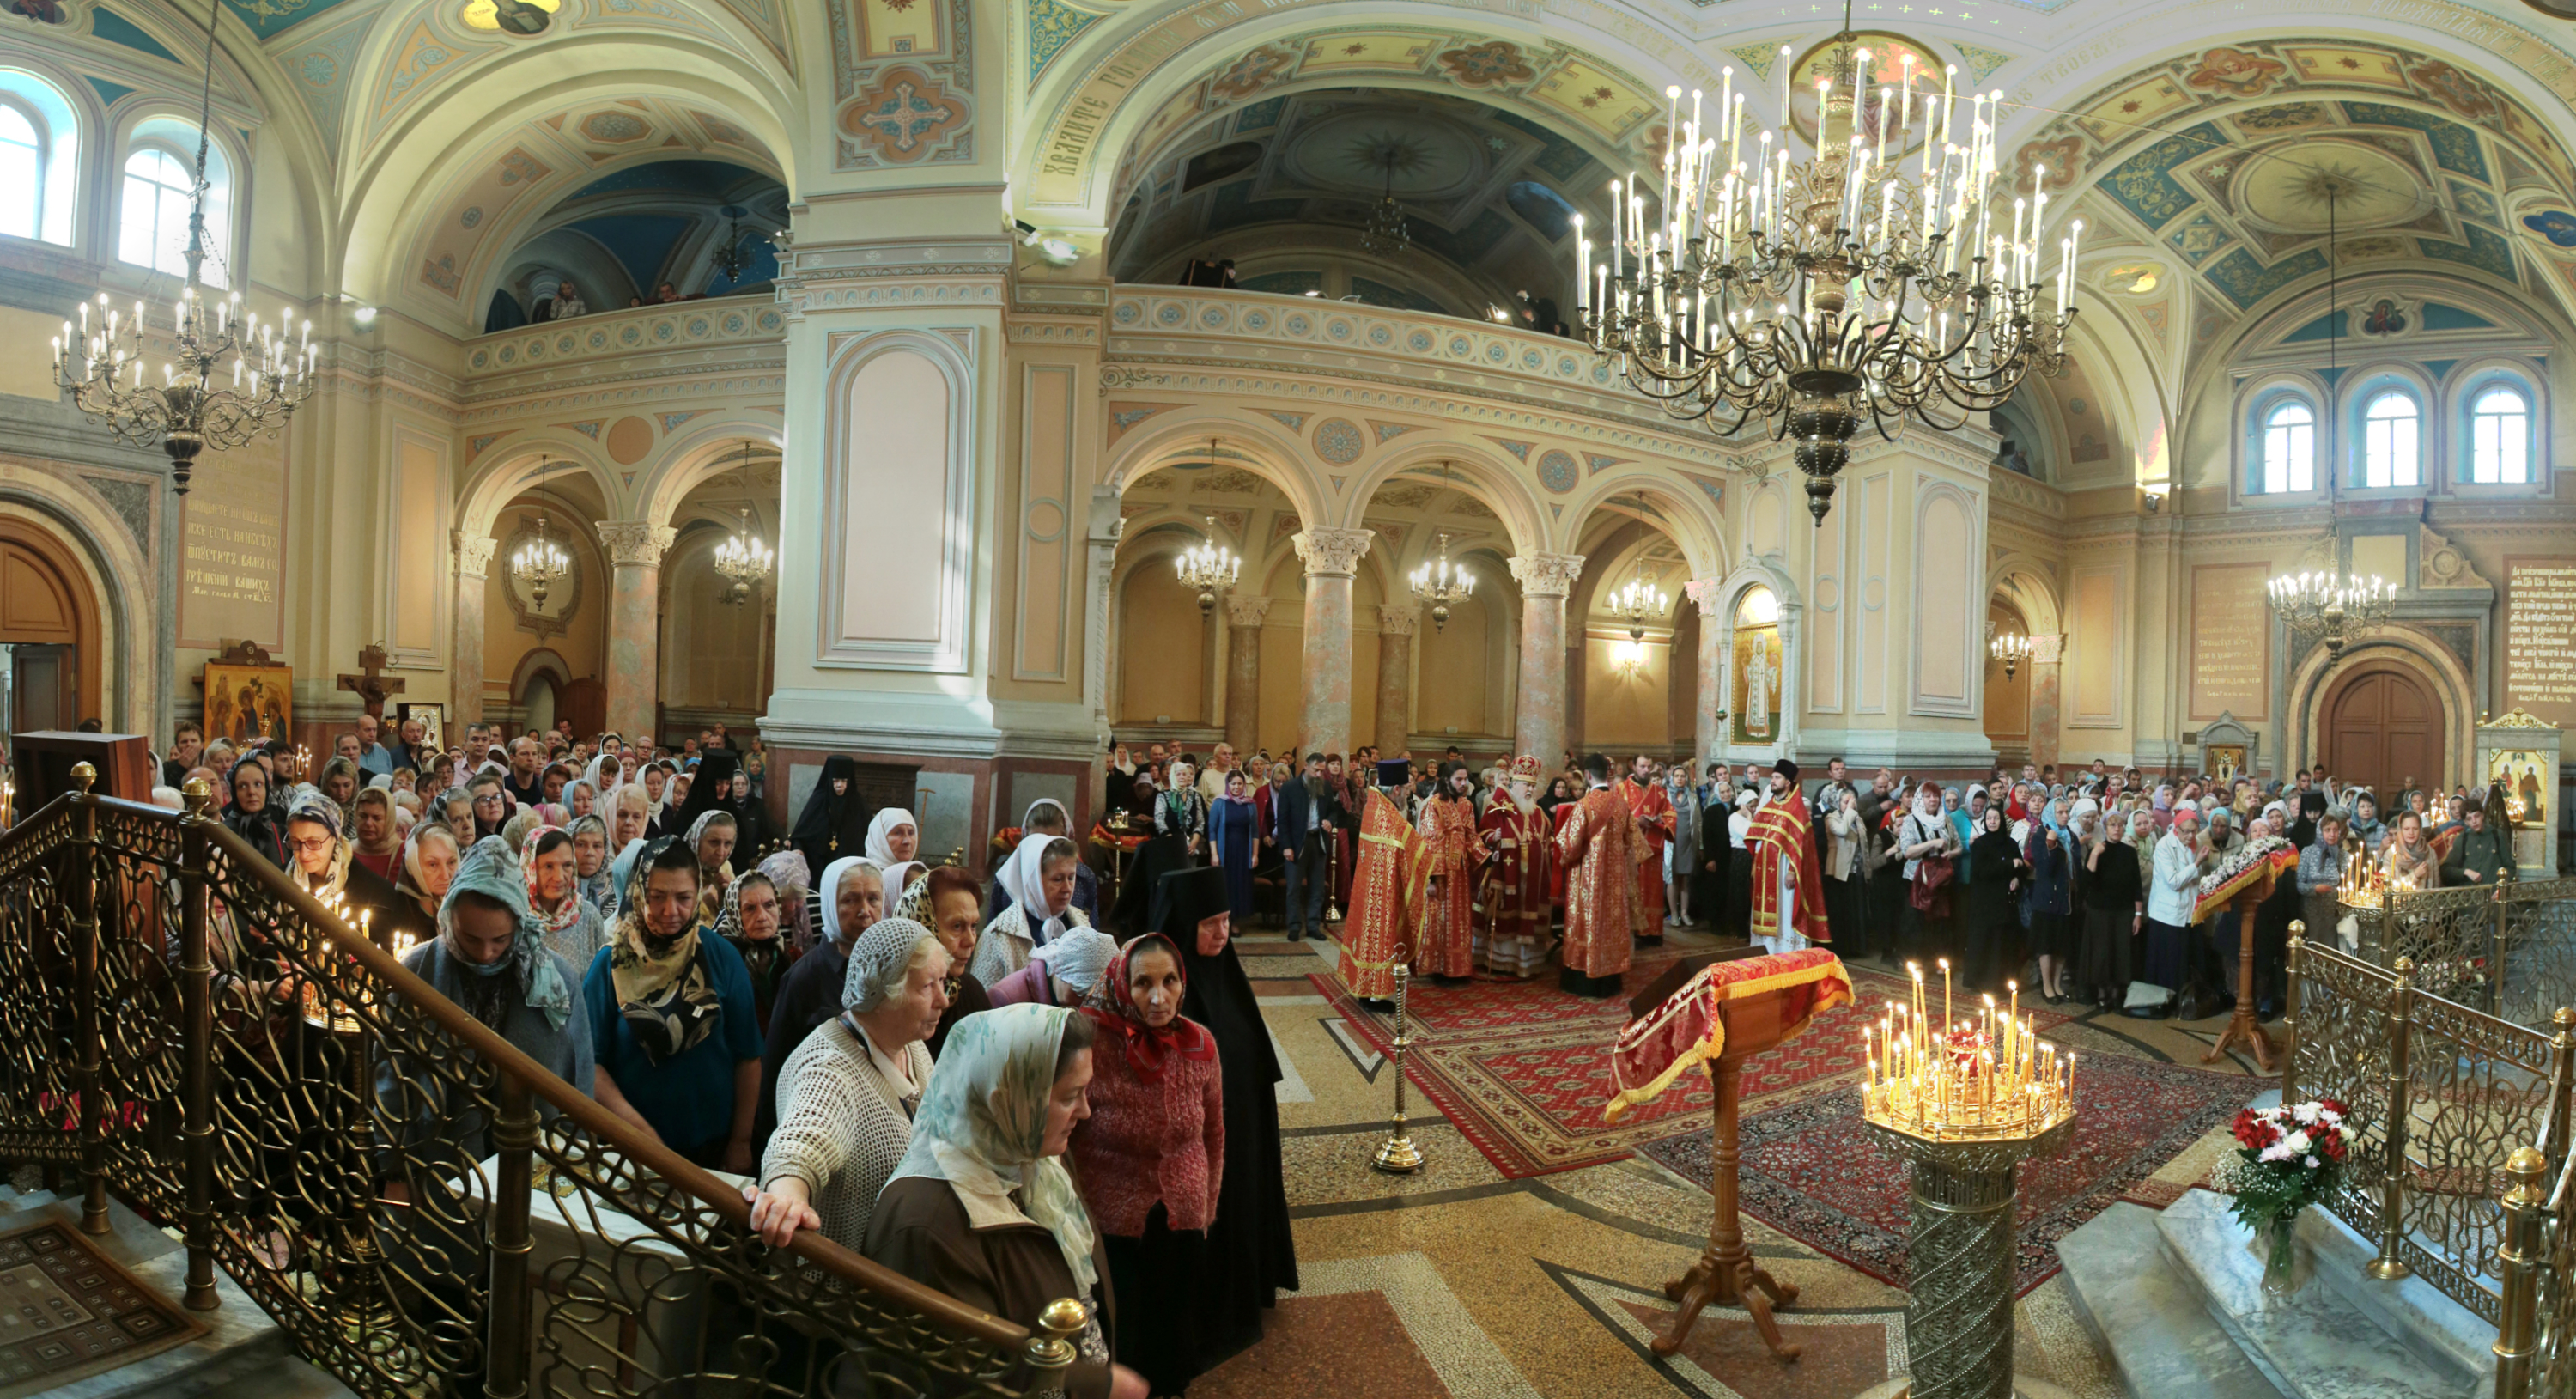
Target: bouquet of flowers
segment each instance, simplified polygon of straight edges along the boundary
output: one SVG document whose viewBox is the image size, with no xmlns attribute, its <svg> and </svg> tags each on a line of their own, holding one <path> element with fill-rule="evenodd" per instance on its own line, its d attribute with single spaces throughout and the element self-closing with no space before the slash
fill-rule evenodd
<svg viewBox="0 0 2576 1399">
<path fill-rule="evenodd" d="M 2266 1287 L 2286 1287 L 2292 1256 L 2291 1242 L 2298 1213 L 2333 1196 L 2357 1133 L 2348 1120 L 2348 1108 L 2334 1099 L 2315 1099 L 2288 1106 L 2240 1111 L 2230 1129 L 2240 1147 L 2223 1176 L 2234 1197 L 2233 1212 L 2239 1221 L 2267 1241 Z"/>
<path fill-rule="evenodd" d="M 2262 835 L 2247 840 L 2226 855 L 2217 867 L 2201 878 L 2197 887 L 2196 917 L 2204 917 L 2215 911 L 2260 874 L 2267 864 L 2277 873 L 2295 866 L 2298 856 L 2297 848 L 2280 836 Z"/>
</svg>

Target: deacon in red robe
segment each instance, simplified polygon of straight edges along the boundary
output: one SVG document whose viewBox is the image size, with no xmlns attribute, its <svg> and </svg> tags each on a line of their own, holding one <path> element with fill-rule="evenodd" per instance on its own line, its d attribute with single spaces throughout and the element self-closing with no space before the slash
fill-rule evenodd
<svg viewBox="0 0 2576 1399">
<path fill-rule="evenodd" d="M 1609 763 L 1596 753 L 1585 760 L 1588 788 L 1557 838 L 1557 859 L 1567 866 L 1567 908 L 1561 985 L 1574 994 L 1596 997 L 1614 995 L 1631 960 L 1638 918 L 1638 849 L 1646 843 L 1626 802 L 1609 785 Z"/>
<path fill-rule="evenodd" d="M 1747 838 L 1752 864 L 1752 904 L 1750 941 L 1778 954 L 1832 941 L 1826 919 L 1810 814 L 1798 787 L 1798 766 L 1784 758 L 1774 765 L 1768 799 L 1754 812 Z"/>
<path fill-rule="evenodd" d="M 1663 872 L 1664 847 L 1676 829 L 1676 813 L 1662 783 L 1653 779 L 1650 759 L 1642 755 L 1635 759 L 1632 773 L 1617 784 L 1617 792 L 1626 809 L 1638 820 L 1643 837 L 1637 850 L 1638 919 L 1634 934 L 1650 945 L 1663 942 L 1665 899 Z"/>
<path fill-rule="evenodd" d="M 1357 845 L 1359 850 L 1341 934 L 1340 977 L 1356 997 L 1386 1001 L 1394 995 L 1394 968 L 1399 958 L 1410 961 L 1417 953 L 1431 859 L 1430 847 L 1379 789 L 1367 789 Z"/>
<path fill-rule="evenodd" d="M 1543 965 L 1550 917 L 1549 893 L 1554 827 L 1547 813 L 1534 804 L 1541 767 L 1536 756 L 1525 755 L 1515 763 L 1507 786 L 1498 786 L 1488 801 L 1479 829 L 1483 860 L 1476 902 L 1475 952 L 1482 964 L 1497 974 L 1527 980 Z"/>
<path fill-rule="evenodd" d="M 1429 854 L 1428 883 L 1421 936 L 1415 948 L 1414 972 L 1461 979 L 1471 976 L 1475 966 L 1472 907 L 1478 859 L 1478 825 L 1471 778 L 1463 763 L 1444 763 L 1436 795 L 1424 805 L 1418 827 Z"/>
</svg>

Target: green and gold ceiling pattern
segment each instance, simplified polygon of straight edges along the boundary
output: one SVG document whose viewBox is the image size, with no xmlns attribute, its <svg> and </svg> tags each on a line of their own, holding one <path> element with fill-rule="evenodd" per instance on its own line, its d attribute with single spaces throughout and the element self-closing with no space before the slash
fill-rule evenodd
<svg viewBox="0 0 2576 1399">
<path fill-rule="evenodd" d="M 2342 265 L 2352 270 L 2387 261 L 2420 261 L 2471 269 L 2510 283 L 2523 280 L 2517 252 L 2562 293 L 2574 283 L 2576 263 L 2516 213 L 2565 207 L 2576 171 L 2557 136 L 2494 85 L 2441 59 L 2393 47 L 2341 41 L 2278 40 L 2207 49 L 2122 78 L 2074 105 L 2018 151 L 2019 185 L 2026 194 L 2044 165 L 2052 192 L 2087 183 L 2163 255 L 2190 266 L 2239 313 L 2325 269 L 2329 220 Z"/>
</svg>

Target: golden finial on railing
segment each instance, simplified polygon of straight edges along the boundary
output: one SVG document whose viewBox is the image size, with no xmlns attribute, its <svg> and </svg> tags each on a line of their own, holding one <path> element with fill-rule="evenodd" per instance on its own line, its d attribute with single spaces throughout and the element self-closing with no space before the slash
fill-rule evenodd
<svg viewBox="0 0 2576 1399">
<path fill-rule="evenodd" d="M 215 799 L 211 782 L 205 778 L 189 778 L 181 788 L 185 812 L 194 817 L 204 817 Z"/>
<path fill-rule="evenodd" d="M 1068 1368 L 1079 1355 L 1074 1340 L 1088 1324 L 1089 1312 L 1083 1303 L 1073 1298 L 1061 1298 L 1048 1305 L 1039 1317 L 1039 1334 L 1032 1336 L 1027 1347 L 1027 1358 L 1032 1366 L 1043 1371 L 1062 1371 Z"/>
<path fill-rule="evenodd" d="M 96 769 L 90 762 L 82 761 L 72 767 L 70 774 L 78 790 L 84 795 L 88 794 L 97 777 Z"/>
</svg>

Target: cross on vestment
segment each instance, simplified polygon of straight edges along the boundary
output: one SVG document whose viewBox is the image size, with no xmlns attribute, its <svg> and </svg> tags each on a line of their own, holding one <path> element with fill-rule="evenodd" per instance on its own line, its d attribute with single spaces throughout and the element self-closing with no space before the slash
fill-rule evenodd
<svg viewBox="0 0 2576 1399">
<path fill-rule="evenodd" d="M 389 678 L 382 674 L 389 655 L 380 644 L 371 644 L 360 651 L 359 658 L 362 674 L 341 673 L 337 678 L 339 690 L 357 693 L 363 700 L 366 712 L 372 717 L 382 720 L 385 700 L 390 696 L 404 692 L 406 682 L 399 678 Z"/>
</svg>

